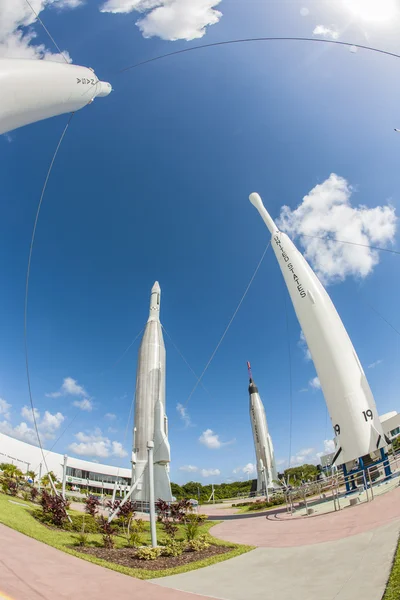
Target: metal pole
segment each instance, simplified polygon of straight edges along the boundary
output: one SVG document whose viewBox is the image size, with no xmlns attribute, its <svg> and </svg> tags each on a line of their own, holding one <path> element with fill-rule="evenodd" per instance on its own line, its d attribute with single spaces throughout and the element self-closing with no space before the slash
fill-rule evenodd
<svg viewBox="0 0 400 600">
<path fill-rule="evenodd" d="M 156 519 L 155 508 L 154 478 L 154 465 L 153 461 L 154 441 L 147 441 L 148 457 L 148 466 L 149 488 L 149 508 L 150 518 L 151 540 L 152 546 L 153 548 L 157 547 Z"/>
<path fill-rule="evenodd" d="M 62 490 L 62 495 L 65 501 L 66 497 L 66 478 L 67 468 L 68 456 L 65 453 L 64 457 L 63 468 Z"/>
<path fill-rule="evenodd" d="M 374 499 L 373 487 L 372 486 L 371 473 L 369 468 L 368 470 L 368 474 L 370 486 L 370 488 L 372 500 Z"/>
</svg>

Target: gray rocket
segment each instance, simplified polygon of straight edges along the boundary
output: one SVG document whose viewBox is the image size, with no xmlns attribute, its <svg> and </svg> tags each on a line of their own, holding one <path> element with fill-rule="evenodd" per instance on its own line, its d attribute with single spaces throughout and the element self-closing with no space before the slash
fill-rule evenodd
<svg viewBox="0 0 400 600">
<path fill-rule="evenodd" d="M 148 455 L 147 444 L 150 440 L 154 442 L 154 477 L 155 499 L 172 500 L 171 489 L 169 475 L 170 449 L 168 438 L 168 426 L 165 411 L 165 396 L 166 354 L 160 320 L 160 300 L 161 292 L 159 284 L 155 282 L 151 291 L 149 316 L 138 354 L 136 382 L 134 427 L 133 434 L 132 469 L 132 482 L 140 480 L 133 494 L 133 500 L 149 502 L 149 488 L 148 471 L 146 467 Z"/>
<path fill-rule="evenodd" d="M 252 378 L 251 367 L 248 361 L 249 385 L 249 409 L 255 448 L 257 468 L 257 491 L 265 493 L 271 488 L 276 487 L 275 483 L 278 479 L 272 442 L 268 429 L 265 410 L 256 386 Z"/>
</svg>

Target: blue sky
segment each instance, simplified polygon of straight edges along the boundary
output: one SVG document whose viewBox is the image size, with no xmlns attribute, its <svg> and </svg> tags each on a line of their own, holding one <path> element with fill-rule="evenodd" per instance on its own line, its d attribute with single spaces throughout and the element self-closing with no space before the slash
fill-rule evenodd
<svg viewBox="0 0 400 600">
<path fill-rule="evenodd" d="M 394 58 L 332 45 L 292 42 L 252 43 L 209 49 L 169 58 L 118 75 L 120 68 L 166 52 L 237 37 L 290 35 L 312 37 L 317 25 L 320 37 L 370 45 L 400 53 L 397 37 L 400 15 L 390 13 L 390 1 L 382 2 L 381 14 L 357 12 L 357 0 L 342 2 L 195 0 L 201 20 L 198 24 L 183 0 L 158 1 L 158 9 L 175 10 L 173 22 L 163 21 L 163 12 L 99 12 L 103 3 L 60 0 L 47 7 L 39 0 L 34 5 L 59 45 L 75 63 L 93 67 L 99 77 L 112 83 L 115 92 L 75 114 L 52 172 L 39 223 L 32 264 L 28 323 L 32 389 L 46 448 L 69 426 L 54 450 L 65 453 L 73 443 L 87 443 L 89 458 L 128 466 L 131 442 L 131 423 L 127 423 L 133 396 L 138 342 L 113 366 L 146 323 L 150 289 L 157 278 L 162 288 L 161 319 L 171 338 L 197 374 L 201 373 L 235 309 L 268 241 L 267 231 L 248 199 L 249 192 L 258 191 L 275 219 L 287 204 L 297 233 L 304 231 L 302 212 L 293 212 L 312 189 L 314 230 L 325 226 L 340 239 L 364 235 L 373 245 L 399 249 L 394 220 L 399 200 L 399 135 L 392 130 L 400 125 L 398 64 Z M 247 476 L 242 467 L 255 461 L 248 410 L 246 360 L 250 361 L 265 406 L 276 455 L 282 466 L 289 456 L 289 342 L 291 348 L 293 397 L 292 463 L 314 460 L 332 434 L 322 393 L 309 384 L 316 374 L 299 343 L 300 331 L 274 255 L 269 251 L 237 316 L 205 376 L 187 406 L 189 427 L 175 408 L 186 401 L 196 380 L 167 337 L 167 406 L 172 454 L 171 480 L 225 481 Z M 28 440 L 31 436 L 29 417 L 22 409 L 28 402 L 23 341 L 23 308 L 26 265 L 35 211 L 48 165 L 66 120 L 66 115 L 25 127 L 0 138 L 2 217 L 0 224 L 0 272 L 3 292 L 0 298 L 0 325 L 3 341 L 0 350 L 0 429 Z M 325 274 L 330 293 L 366 370 L 380 413 L 398 409 L 400 338 L 373 310 L 377 310 L 398 330 L 399 255 L 343 247 L 334 259 L 335 273 Z M 40 58 L 56 51 L 22 0 L 7 0 L 0 30 L 0 56 Z M 324 241 L 313 255 L 301 235 L 296 242 L 323 276 L 331 257 Z M 340 200 L 348 210 L 342 222 L 332 210 L 321 216 L 321 197 L 333 208 L 345 179 L 347 191 Z M 117 10 L 124 2 L 113 0 L 109 8 Z M 140 8 L 140 2 L 131 0 L 124 4 Z"/>
</svg>

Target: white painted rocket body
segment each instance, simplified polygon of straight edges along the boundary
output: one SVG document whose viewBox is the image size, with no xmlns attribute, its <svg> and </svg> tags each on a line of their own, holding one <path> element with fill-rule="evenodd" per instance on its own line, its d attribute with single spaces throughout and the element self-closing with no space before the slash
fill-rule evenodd
<svg viewBox="0 0 400 600">
<path fill-rule="evenodd" d="M 132 478 L 133 482 L 140 480 L 136 489 L 133 493 L 133 500 L 149 502 L 149 488 L 147 464 L 147 445 L 148 441 L 154 441 L 154 484 L 156 500 L 160 498 L 170 502 L 172 498 L 169 475 L 170 449 L 168 437 L 167 419 L 165 415 L 165 395 L 166 355 L 160 320 L 160 302 L 161 290 L 157 281 L 151 291 L 149 316 L 138 354 L 138 360 L 136 382 L 134 427 L 134 439 L 132 455 Z"/>
<path fill-rule="evenodd" d="M 0 134 L 10 131 L 28 124 L 61 114 L 75 112 L 93 101 L 95 97 L 107 96 L 112 89 L 110 84 L 99 80 L 92 69 L 76 65 L 53 62 L 49 60 L 41 60 L 6 58 L 0 58 Z"/>
<path fill-rule="evenodd" d="M 275 487 L 278 479 L 273 447 L 271 437 L 269 433 L 264 406 L 258 393 L 258 389 L 253 380 L 251 374 L 250 363 L 247 363 L 249 372 L 249 410 L 254 442 L 256 456 L 257 478 L 257 491 L 265 493 L 267 489 Z"/>
<path fill-rule="evenodd" d="M 250 195 L 250 202 L 256 207 L 272 235 L 271 243 L 290 295 L 299 322 L 312 357 L 327 405 L 335 435 L 335 454 L 332 464 L 338 465 L 349 462 L 369 454 L 387 445 L 373 396 L 363 369 L 347 332 L 327 292 L 307 262 L 286 234 L 279 230 L 265 208 L 259 195 L 254 193 Z"/>
</svg>

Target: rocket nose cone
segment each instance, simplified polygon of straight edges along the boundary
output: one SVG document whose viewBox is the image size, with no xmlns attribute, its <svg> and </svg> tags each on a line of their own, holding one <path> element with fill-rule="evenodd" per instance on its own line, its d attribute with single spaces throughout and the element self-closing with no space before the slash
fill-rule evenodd
<svg viewBox="0 0 400 600">
<path fill-rule="evenodd" d="M 255 193 L 251 193 L 249 197 L 250 202 L 258 209 L 262 207 L 263 205 L 262 199 L 261 198 L 259 194 L 254 192 Z"/>
<path fill-rule="evenodd" d="M 159 292 L 161 291 L 160 286 L 158 282 L 159 281 L 156 281 L 153 286 L 151 291 L 154 292 Z"/>
</svg>

